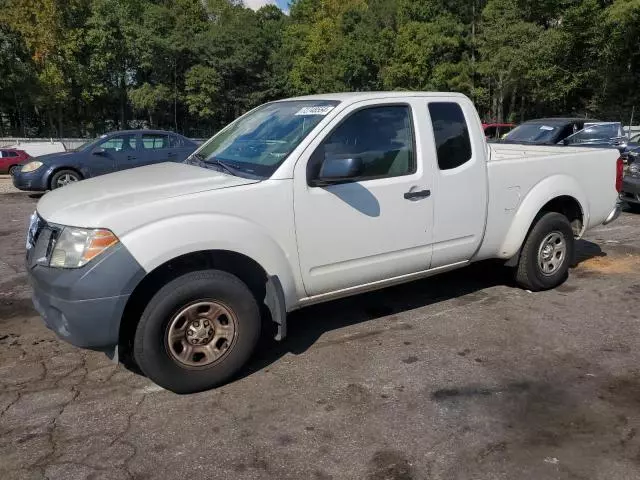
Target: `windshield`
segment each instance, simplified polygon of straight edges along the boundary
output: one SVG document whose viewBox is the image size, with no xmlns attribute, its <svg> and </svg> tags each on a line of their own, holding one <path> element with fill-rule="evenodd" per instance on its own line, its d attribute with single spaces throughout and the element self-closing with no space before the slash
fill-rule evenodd
<svg viewBox="0 0 640 480">
<path fill-rule="evenodd" d="M 526 123 L 517 127 L 508 134 L 505 138 L 506 141 L 515 142 L 538 143 L 548 143 L 552 142 L 556 134 L 559 130 L 561 126 L 553 125 L 548 125 L 540 123 Z"/>
<path fill-rule="evenodd" d="M 107 137 L 106 133 L 97 138 L 90 139 L 79 146 L 68 150 L 69 151 L 79 152 L 85 150 L 89 147 L 101 140 Z"/>
<path fill-rule="evenodd" d="M 283 101 L 266 104 L 241 117 L 205 144 L 194 156 L 205 163 L 221 165 L 230 173 L 262 178 L 269 178 L 289 155 L 309 133 L 339 102 L 322 100 L 302 100 L 300 101 Z"/>
</svg>

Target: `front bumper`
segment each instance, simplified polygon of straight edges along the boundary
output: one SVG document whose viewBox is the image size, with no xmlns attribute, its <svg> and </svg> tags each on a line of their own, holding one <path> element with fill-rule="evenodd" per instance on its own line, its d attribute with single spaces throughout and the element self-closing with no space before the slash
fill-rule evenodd
<svg viewBox="0 0 640 480">
<path fill-rule="evenodd" d="M 12 176 L 13 185 L 17 188 L 24 191 L 37 191 L 39 192 L 48 190 L 48 168 L 43 166 L 38 169 L 31 172 L 24 173 L 20 170 Z"/>
<path fill-rule="evenodd" d="M 621 200 L 629 203 L 640 204 L 640 178 L 632 177 L 628 175 L 624 177 L 622 191 L 620 196 Z"/>
<path fill-rule="evenodd" d="M 37 239 L 36 246 L 31 248 L 27 256 L 27 268 L 29 281 L 33 289 L 33 302 L 36 309 L 43 319 L 45 324 L 62 339 L 76 346 L 104 351 L 112 350 L 118 343 L 120 323 L 127 302 L 134 288 L 144 276 L 145 272 L 123 245 L 119 244 L 113 247 L 83 267 L 75 269 L 63 269 L 34 264 L 33 253 L 37 248 Z"/>
</svg>

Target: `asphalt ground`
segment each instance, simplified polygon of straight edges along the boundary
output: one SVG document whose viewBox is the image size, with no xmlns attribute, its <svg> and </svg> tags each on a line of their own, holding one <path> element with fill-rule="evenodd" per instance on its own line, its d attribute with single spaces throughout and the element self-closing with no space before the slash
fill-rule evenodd
<svg viewBox="0 0 640 480">
<path fill-rule="evenodd" d="M 482 263 L 430 279 L 305 309 L 290 316 L 289 336 L 284 343 L 266 342 L 256 357 L 236 380 L 217 390 L 182 397 L 163 390 L 146 379 L 110 362 L 103 354 L 71 348 L 47 330 L 31 306 L 23 265 L 25 229 L 37 200 L 24 193 L 0 194 L 0 479 L 318 479 L 414 480 L 423 479 L 640 479 L 640 369 L 639 365 L 640 217 L 627 212 L 614 224 L 591 231 L 579 245 L 578 264 L 565 284 L 551 292 L 531 293 L 514 287 L 506 270 L 494 263 Z"/>
</svg>

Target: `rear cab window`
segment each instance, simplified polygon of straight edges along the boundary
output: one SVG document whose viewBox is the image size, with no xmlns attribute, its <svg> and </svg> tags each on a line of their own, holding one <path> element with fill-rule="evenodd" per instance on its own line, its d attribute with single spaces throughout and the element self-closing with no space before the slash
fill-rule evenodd
<svg viewBox="0 0 640 480">
<path fill-rule="evenodd" d="M 449 170 L 457 168 L 469 161 L 472 157 L 472 150 L 470 136 L 468 126 L 461 107 L 458 103 L 452 102 L 434 102 L 428 104 L 436 147 L 438 166 L 440 170 Z"/>
</svg>

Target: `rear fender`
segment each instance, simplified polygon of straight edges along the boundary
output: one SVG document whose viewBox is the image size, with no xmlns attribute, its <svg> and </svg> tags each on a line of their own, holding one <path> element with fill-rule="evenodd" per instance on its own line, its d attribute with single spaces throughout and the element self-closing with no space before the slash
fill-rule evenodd
<svg viewBox="0 0 640 480">
<path fill-rule="evenodd" d="M 498 253 L 499 258 L 507 259 L 513 257 L 521 247 L 537 215 L 546 204 L 555 198 L 563 196 L 573 197 L 579 203 L 583 216 L 583 232 L 589 222 L 589 214 L 587 198 L 577 181 L 568 175 L 554 175 L 543 180 L 532 188 L 520 204 Z"/>
</svg>

